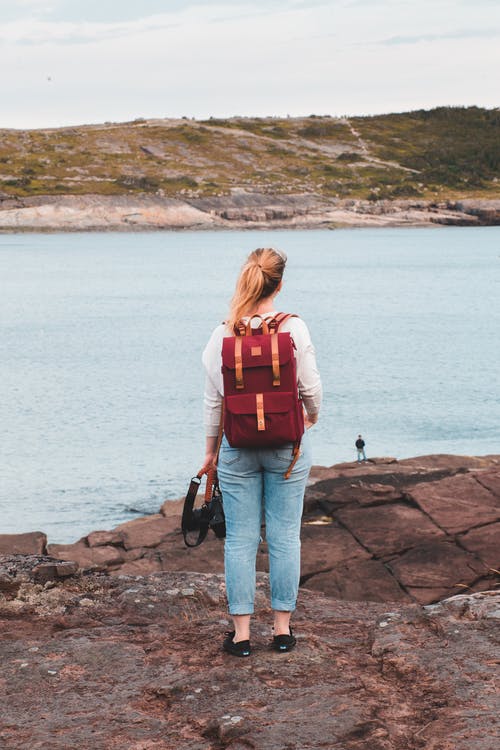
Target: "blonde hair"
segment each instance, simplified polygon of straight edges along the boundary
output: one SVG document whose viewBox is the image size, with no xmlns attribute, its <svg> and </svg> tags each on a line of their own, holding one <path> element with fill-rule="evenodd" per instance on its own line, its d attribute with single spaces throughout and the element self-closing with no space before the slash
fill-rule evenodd
<svg viewBox="0 0 500 750">
<path fill-rule="evenodd" d="M 230 304 L 230 310 L 226 325 L 232 331 L 235 325 L 244 316 L 253 313 L 258 302 L 272 295 L 277 288 L 282 279 L 286 263 L 286 255 L 272 248 L 260 248 L 253 251 L 248 257 L 239 275 L 233 297 Z"/>
</svg>

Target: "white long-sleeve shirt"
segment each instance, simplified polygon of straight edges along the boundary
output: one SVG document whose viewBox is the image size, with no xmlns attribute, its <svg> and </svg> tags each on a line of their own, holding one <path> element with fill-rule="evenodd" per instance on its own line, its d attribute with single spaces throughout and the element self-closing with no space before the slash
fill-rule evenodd
<svg viewBox="0 0 500 750">
<path fill-rule="evenodd" d="M 315 350 L 307 326 L 301 318 L 290 318 L 280 327 L 280 331 L 289 331 L 295 345 L 296 368 L 299 393 L 309 418 L 314 422 L 317 418 L 320 408 L 322 396 L 322 386 L 316 362 Z M 206 373 L 204 399 L 204 421 L 207 438 L 216 436 L 218 432 L 223 394 L 223 379 L 221 370 L 222 358 L 222 341 L 224 337 L 231 335 L 226 326 L 222 324 L 215 328 L 206 346 L 202 356 L 202 360 Z M 277 312 L 269 312 L 262 317 L 271 318 L 275 316 Z"/>
</svg>

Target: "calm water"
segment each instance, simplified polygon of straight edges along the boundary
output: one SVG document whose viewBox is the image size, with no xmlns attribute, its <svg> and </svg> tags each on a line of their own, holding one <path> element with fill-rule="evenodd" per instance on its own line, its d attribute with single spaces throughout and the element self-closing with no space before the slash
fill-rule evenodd
<svg viewBox="0 0 500 750">
<path fill-rule="evenodd" d="M 165 498 L 180 497 L 202 461 L 204 443 L 201 402 L 203 383 L 200 355 L 212 327 L 224 318 L 228 298 L 244 255 L 255 247 L 272 244 L 285 250 L 290 258 L 279 309 L 300 313 L 312 331 L 325 388 L 325 403 L 321 421 L 312 431 L 316 463 L 327 464 L 352 459 L 354 438 L 362 431 L 369 454 L 403 457 L 438 452 L 481 454 L 500 452 L 499 359 L 500 301 L 500 228 L 374 229 L 370 230 L 46 235 L 0 235 L 0 347 L 1 416 L 0 533 L 45 530 L 52 542 L 72 541 L 94 528 L 110 528 L 137 513 L 155 512 Z"/>
</svg>

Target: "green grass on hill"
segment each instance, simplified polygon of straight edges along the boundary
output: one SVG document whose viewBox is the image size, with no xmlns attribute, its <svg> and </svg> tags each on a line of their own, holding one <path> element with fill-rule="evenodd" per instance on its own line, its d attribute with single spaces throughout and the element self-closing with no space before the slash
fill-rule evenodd
<svg viewBox="0 0 500 750">
<path fill-rule="evenodd" d="M 443 107 L 431 110 L 369 117 L 337 118 L 318 116 L 303 118 L 242 118 L 195 120 L 139 120 L 129 123 L 28 131 L 0 130 L 0 196 L 25 196 L 45 194 L 124 194 L 147 192 L 180 197 L 224 195 L 237 186 L 273 194 L 312 193 L 331 197 L 376 199 L 408 197 L 439 198 L 467 196 L 500 197 L 500 109 Z"/>
</svg>

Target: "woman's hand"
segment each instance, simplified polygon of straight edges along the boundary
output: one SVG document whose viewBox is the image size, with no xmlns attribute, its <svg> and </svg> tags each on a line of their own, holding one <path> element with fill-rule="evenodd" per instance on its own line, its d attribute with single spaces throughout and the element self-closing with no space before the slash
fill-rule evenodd
<svg viewBox="0 0 500 750">
<path fill-rule="evenodd" d="M 216 462 L 217 436 L 207 436 L 206 441 L 205 456 L 202 468 L 201 473 L 206 473 L 210 470 L 216 468 Z"/>
<path fill-rule="evenodd" d="M 216 455 L 215 451 L 207 451 L 205 455 L 204 462 L 202 467 L 199 473 L 205 474 L 210 470 L 216 468 Z"/>
<path fill-rule="evenodd" d="M 304 415 L 304 425 L 306 430 L 310 429 L 317 421 L 318 417 L 316 416 L 312 418 L 306 413 Z"/>
</svg>

